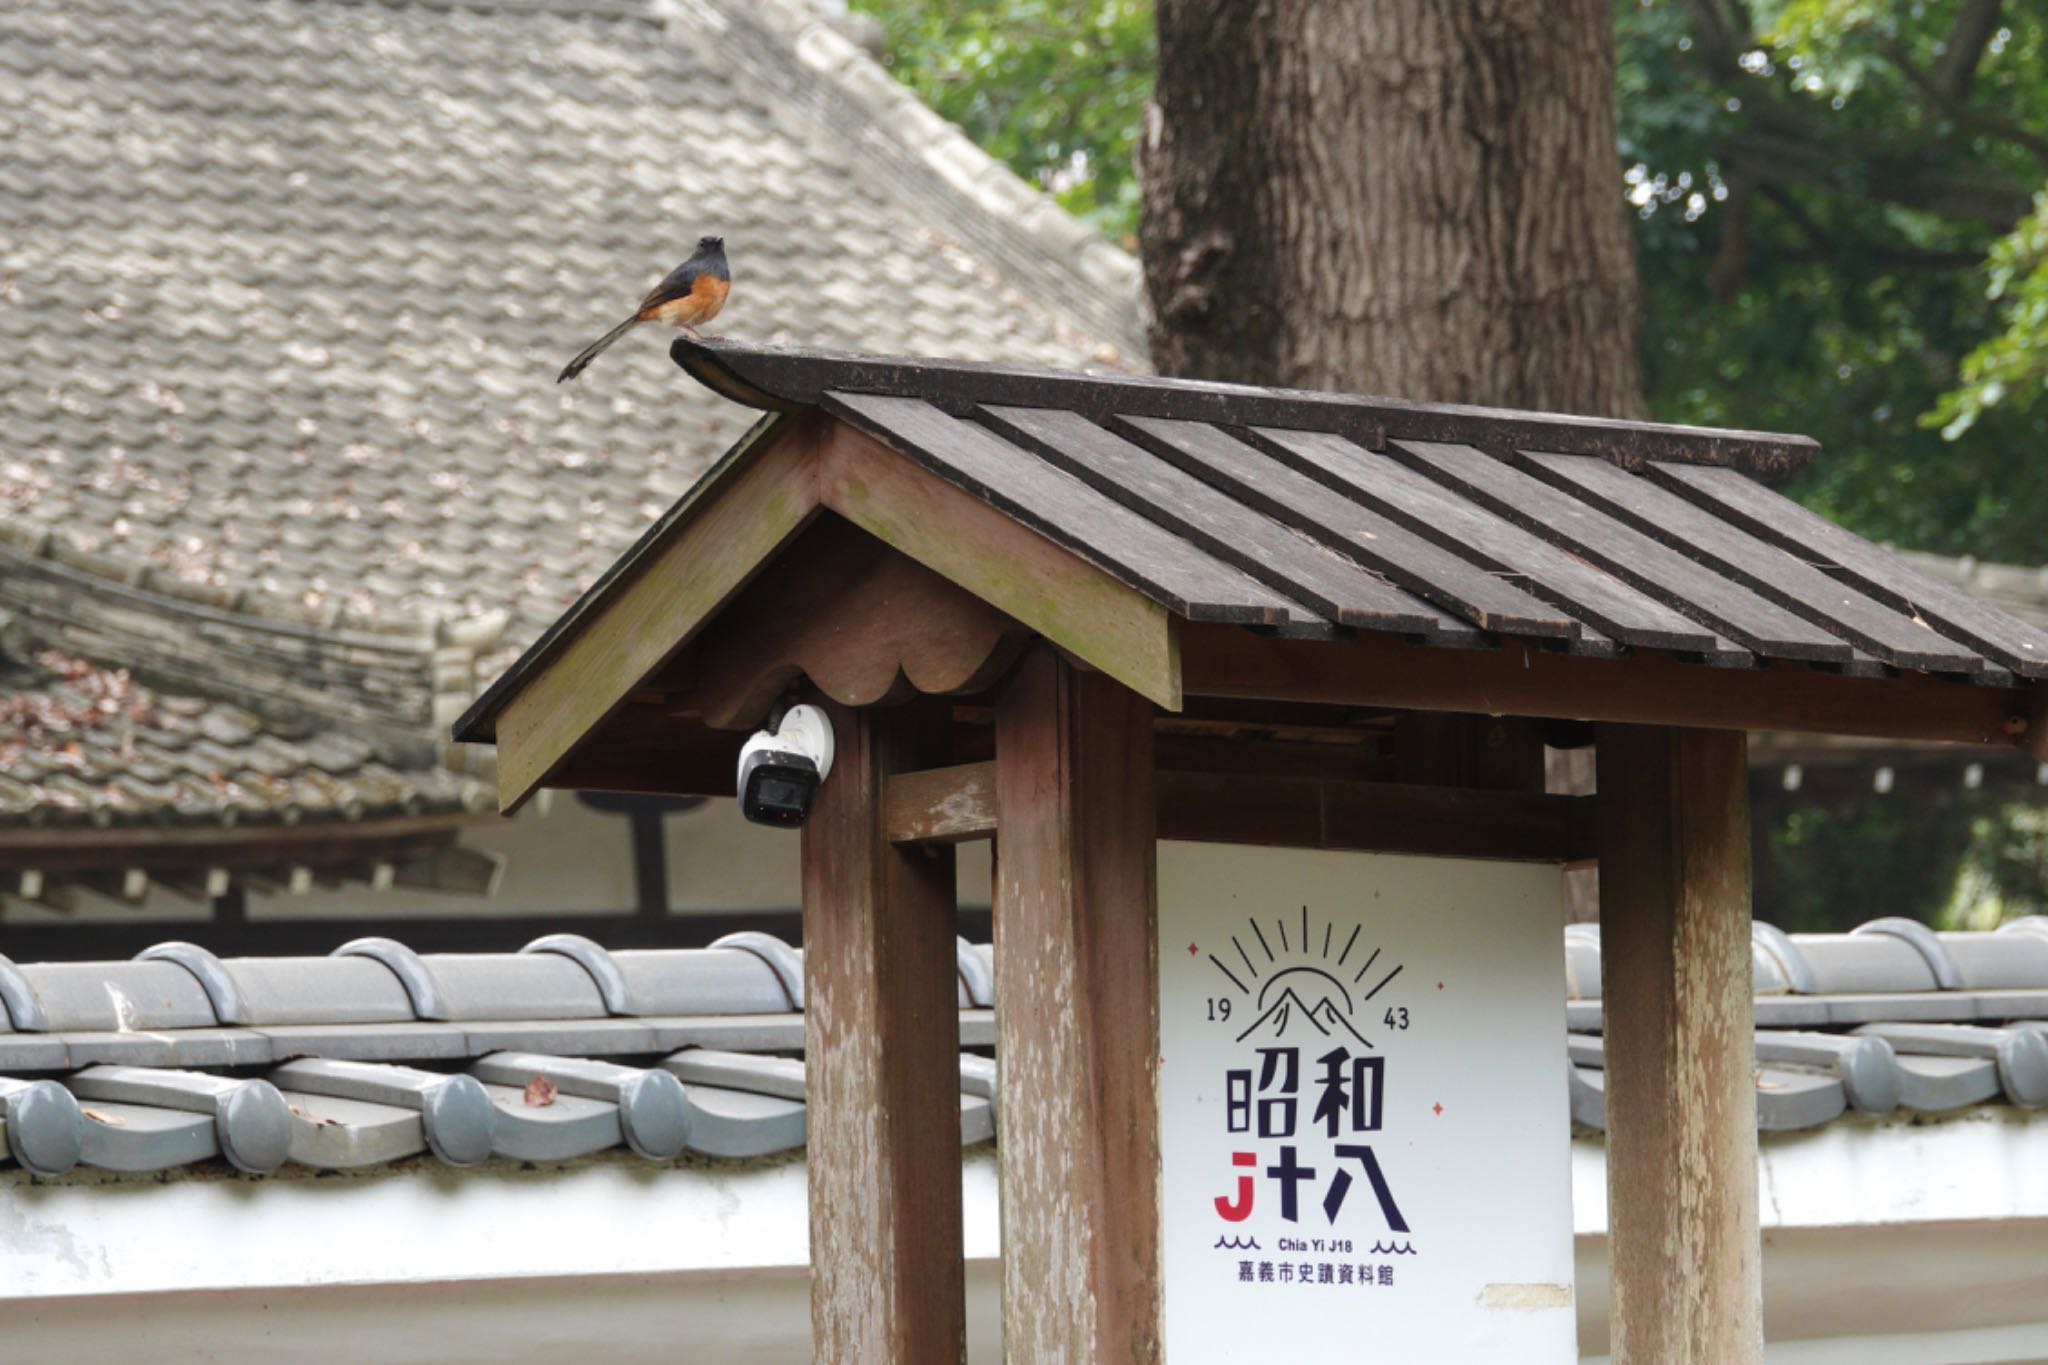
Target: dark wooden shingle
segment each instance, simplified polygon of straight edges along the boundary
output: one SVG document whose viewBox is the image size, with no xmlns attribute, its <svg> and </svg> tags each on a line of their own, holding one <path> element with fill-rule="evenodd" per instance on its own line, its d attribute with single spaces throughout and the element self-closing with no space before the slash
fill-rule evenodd
<svg viewBox="0 0 2048 1365">
<path fill-rule="evenodd" d="M 1255 429 L 1252 438 L 1278 458 L 1344 496 L 1375 509 L 1429 541 L 1496 574 L 1629 646 L 1705 654 L 1746 654 L 1716 634 L 1607 573 L 1383 455 L 1377 455 L 1330 433 Z M 1603 461 L 1594 461 L 1622 478 L 1631 477 Z"/>
<path fill-rule="evenodd" d="M 934 472 L 1163 603 L 1187 619 L 1273 625 L 1321 620 L 1312 610 L 1276 593 L 990 431 L 915 399 L 832 393 L 825 405 Z"/>
<path fill-rule="evenodd" d="M 1403 441 L 1390 446 L 1395 454 L 1432 478 L 1577 555 L 1765 657 L 1848 664 L 1856 657 L 1852 645 L 1594 508 L 1475 448 Z"/>
<path fill-rule="evenodd" d="M 1886 603 L 1972 645 L 2025 678 L 2048 677 L 2048 634 L 1979 600 L 1785 498 L 1740 477 L 1716 477 L 1729 471 L 1684 470 L 1667 466 L 1651 466 L 1649 476 L 1735 524 L 1801 557 Z"/>
<path fill-rule="evenodd" d="M 1077 413 L 1059 409 L 993 407 L 985 410 L 985 420 L 995 429 L 1136 512 L 1280 592 L 1303 601 L 1342 625 L 1430 637 L 1479 635 L 1462 620 L 1401 589 L 1326 546 L 1301 535 Z"/>
<path fill-rule="evenodd" d="M 1517 463 L 1546 480 L 1782 606 L 1819 627 L 1842 635 L 1893 666 L 1924 671 L 1975 672 L 1985 664 L 1982 656 L 1939 635 L 1926 622 L 1891 609 L 1846 582 L 1818 570 L 1802 558 L 1754 536 L 1654 482 L 1601 462 L 1577 457 L 1527 453 Z"/>
<path fill-rule="evenodd" d="M 1205 424 L 1149 418 L 1129 418 L 1120 425 L 1158 453 L 1246 505 L 1310 535 L 1386 575 L 1390 580 L 1494 633 L 1571 641 L 1585 632 L 1579 622 L 1493 574 L 1422 539 L 1368 507 L 1339 496 L 1216 427 Z"/>
</svg>

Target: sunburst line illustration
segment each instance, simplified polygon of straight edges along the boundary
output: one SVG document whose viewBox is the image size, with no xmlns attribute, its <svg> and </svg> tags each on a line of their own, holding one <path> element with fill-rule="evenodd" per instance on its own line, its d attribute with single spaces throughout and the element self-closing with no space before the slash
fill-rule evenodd
<svg viewBox="0 0 2048 1365">
<path fill-rule="evenodd" d="M 1206 956 L 1225 980 L 1257 1010 L 1257 1016 L 1235 1036 L 1239 1043 L 1269 1024 L 1276 1035 L 1283 1034 L 1297 1018 L 1325 1037 L 1347 1034 L 1365 1049 L 1376 1045 L 1359 1030 L 1350 1017 L 1400 973 L 1401 965 L 1395 965 L 1366 996 L 1355 999 L 1350 988 L 1324 964 L 1343 967 L 1357 944 L 1363 925 L 1354 926 L 1333 964 L 1334 920 L 1327 922 L 1319 953 L 1315 950 L 1309 908 L 1303 905 L 1297 934 L 1290 932 L 1284 915 L 1275 917 L 1275 929 L 1283 950 L 1277 955 L 1255 916 L 1247 916 L 1246 922 L 1274 970 L 1263 975 L 1239 937 L 1230 938 L 1256 989 L 1215 953 Z M 1351 985 L 1360 983 L 1380 959 L 1383 950 L 1375 948 L 1360 967 Z"/>
<path fill-rule="evenodd" d="M 1277 960 L 1256 921 L 1248 919 L 1248 922 L 1270 962 Z"/>
<path fill-rule="evenodd" d="M 1225 965 L 1213 954 L 1208 954 L 1209 959 L 1239 990 L 1249 994 L 1248 990 Z"/>
</svg>

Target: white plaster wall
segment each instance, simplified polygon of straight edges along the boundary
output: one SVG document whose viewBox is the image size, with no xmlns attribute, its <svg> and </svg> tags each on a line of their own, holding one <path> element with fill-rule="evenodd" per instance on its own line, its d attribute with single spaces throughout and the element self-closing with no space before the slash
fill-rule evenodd
<svg viewBox="0 0 2048 1365">
<path fill-rule="evenodd" d="M 807 1226 L 801 1161 L 658 1168 L 618 1154 L 542 1171 L 501 1164 L 459 1173 L 425 1162 L 353 1177 L 293 1171 L 261 1180 L 210 1175 L 33 1182 L 16 1171 L 0 1174 L 0 1361 L 129 1359 L 144 1341 L 152 1361 L 358 1360 L 553 1365 L 598 1354 L 607 1361 L 796 1362 L 808 1359 Z M 2048 1358 L 2048 1119 L 1993 1106 L 1927 1125 L 1842 1121 L 1816 1134 L 1766 1140 L 1763 1183 L 1781 1193 L 1764 1207 L 1767 1359 L 1777 1365 L 1985 1365 Z M 998 1360 L 999 1250 L 995 1152 L 984 1146 L 966 1154 L 963 1182 L 971 1344 L 977 1363 Z M 1574 1151 L 1578 1344 L 1586 1362 L 1606 1360 L 1605 1171 L 1599 1142 L 1577 1141 Z"/>
</svg>

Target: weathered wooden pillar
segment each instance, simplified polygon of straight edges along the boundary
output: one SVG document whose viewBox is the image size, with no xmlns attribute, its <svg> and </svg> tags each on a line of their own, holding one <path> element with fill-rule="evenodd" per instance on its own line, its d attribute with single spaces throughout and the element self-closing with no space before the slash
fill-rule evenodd
<svg viewBox="0 0 2048 1365">
<path fill-rule="evenodd" d="M 832 706 L 837 758 L 803 834 L 803 909 L 813 1360 L 851 1365 L 873 1362 L 961 1362 L 966 1350 L 961 1198 L 955 876 L 951 847 L 892 847 L 883 831 L 883 787 L 888 773 L 926 766 L 944 718 L 914 706 L 861 711 Z"/>
<path fill-rule="evenodd" d="M 1597 758 L 1612 1354 L 1618 1365 L 1740 1365 L 1762 1359 L 1762 1339 L 1745 736 L 1738 732 L 1602 724 L 1597 733 Z"/>
<path fill-rule="evenodd" d="M 1047 649 L 1025 660 L 999 699 L 996 714 L 997 808 L 995 912 L 1005 1353 L 1009 1360 L 1035 1362 L 1156 1362 L 1161 1348 L 1159 1213 L 1156 795 L 1151 704 L 1101 674 L 1081 672 Z"/>
</svg>

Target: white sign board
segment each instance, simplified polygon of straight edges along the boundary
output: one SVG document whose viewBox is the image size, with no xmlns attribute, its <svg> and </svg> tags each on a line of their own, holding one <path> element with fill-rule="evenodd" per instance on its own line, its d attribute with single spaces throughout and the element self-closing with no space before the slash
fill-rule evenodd
<svg viewBox="0 0 2048 1365">
<path fill-rule="evenodd" d="M 1510 1361 L 1528 1365 L 1576 1360 L 1561 872 L 1553 866 L 1185 843 L 1159 845 L 1162 1207 L 1167 1362 Z"/>
</svg>

